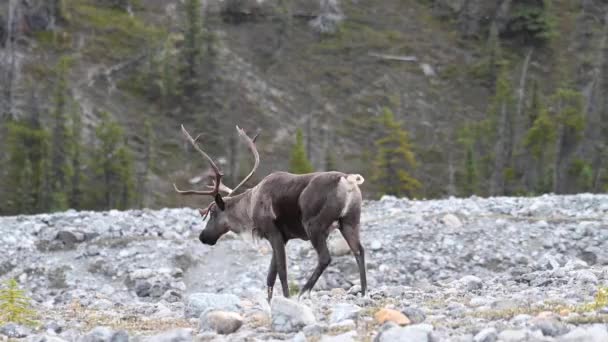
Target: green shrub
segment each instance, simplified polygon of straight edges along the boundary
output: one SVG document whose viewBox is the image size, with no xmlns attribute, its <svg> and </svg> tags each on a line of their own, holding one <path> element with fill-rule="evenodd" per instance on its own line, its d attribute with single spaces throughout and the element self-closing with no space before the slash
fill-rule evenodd
<svg viewBox="0 0 608 342">
<path fill-rule="evenodd" d="M 35 315 L 35 311 L 31 309 L 30 303 L 31 299 L 26 296 L 23 290 L 19 289 L 16 279 L 11 279 L 6 282 L 6 287 L 1 289 L 0 290 L 0 322 L 8 322 L 31 325 L 35 323 L 33 319 Z"/>
</svg>

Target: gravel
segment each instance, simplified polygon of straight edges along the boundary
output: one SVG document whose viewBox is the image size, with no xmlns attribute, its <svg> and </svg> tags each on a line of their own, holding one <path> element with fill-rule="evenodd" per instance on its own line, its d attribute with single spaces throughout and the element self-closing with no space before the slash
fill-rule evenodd
<svg viewBox="0 0 608 342">
<path fill-rule="evenodd" d="M 31 299 L 37 322 L 32 326 L 8 324 L 0 325 L 0 339 L 13 338 L 38 342 L 87 341 L 241 341 L 320 340 L 327 341 L 398 340 L 490 342 L 497 341 L 608 341 L 608 306 L 594 300 L 599 289 L 608 287 L 608 195 L 579 194 L 566 196 L 545 195 L 540 197 L 450 198 L 442 200 L 418 201 L 389 197 L 363 203 L 361 237 L 366 253 L 368 293 L 361 297 L 358 269 L 353 256 L 338 230 L 329 235 L 332 261 L 307 299 L 282 298 L 278 280 L 271 305 L 266 300 L 266 276 L 272 253 L 267 241 L 252 239 L 251 234 L 227 234 L 214 246 L 202 245 L 197 238 L 204 224 L 196 209 L 177 209 L 88 212 L 69 211 L 58 213 L 0 218 L 0 281 L 15 278 Z M 303 285 L 316 265 L 316 254 L 309 242 L 294 240 L 287 245 L 289 287 Z M 381 310 L 392 310 L 406 317 L 409 324 L 378 323 L 374 316 Z"/>
</svg>

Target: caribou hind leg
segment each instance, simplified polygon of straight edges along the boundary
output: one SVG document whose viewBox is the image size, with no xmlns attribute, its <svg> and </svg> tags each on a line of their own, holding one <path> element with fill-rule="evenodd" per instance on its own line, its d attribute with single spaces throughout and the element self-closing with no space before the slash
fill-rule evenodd
<svg viewBox="0 0 608 342">
<path fill-rule="evenodd" d="M 365 253 L 363 248 L 360 242 L 359 231 L 359 224 L 355 223 L 359 220 L 355 220 L 355 222 L 349 222 L 348 218 L 346 219 L 340 219 L 339 222 L 340 231 L 350 248 L 352 252 L 355 257 L 358 267 L 360 278 L 361 293 L 364 297 L 367 287 L 366 275 L 365 262 Z"/>
</svg>

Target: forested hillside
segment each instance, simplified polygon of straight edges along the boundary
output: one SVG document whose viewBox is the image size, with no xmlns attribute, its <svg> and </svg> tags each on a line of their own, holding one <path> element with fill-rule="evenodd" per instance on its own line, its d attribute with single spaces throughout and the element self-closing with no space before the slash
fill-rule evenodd
<svg viewBox="0 0 608 342">
<path fill-rule="evenodd" d="M 251 135 L 260 133 L 257 143 L 262 162 L 253 182 L 275 170 L 307 171 L 334 169 L 362 174 L 367 180 L 362 187 L 365 197 L 374 198 L 384 194 L 422 198 L 457 196 L 523 195 L 547 193 L 606 192 L 608 187 L 608 6 L 603 0 L 396 0 L 374 1 L 340 0 L 5 0 L 0 6 L 0 215 L 76 209 L 96 209 L 201 205 L 200 199 L 180 198 L 173 190 L 172 182 L 181 187 L 203 187 L 205 183 L 189 184 L 208 167 L 180 135 L 179 125 L 200 136 L 200 145 L 219 161 L 229 187 L 250 170 L 253 160 L 234 127 L 241 126 Z"/>
</svg>

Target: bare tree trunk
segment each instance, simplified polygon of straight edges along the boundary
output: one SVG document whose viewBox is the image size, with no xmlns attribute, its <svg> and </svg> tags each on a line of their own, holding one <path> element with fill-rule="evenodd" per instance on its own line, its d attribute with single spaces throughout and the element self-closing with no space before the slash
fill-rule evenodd
<svg viewBox="0 0 608 342">
<path fill-rule="evenodd" d="M 529 66 L 534 49 L 532 47 L 526 55 L 522 68 L 522 71 L 519 84 L 518 95 L 516 118 L 520 118 L 522 113 L 523 105 L 525 97 L 525 89 L 527 77 Z"/>
<path fill-rule="evenodd" d="M 563 123 L 558 123 L 557 134 L 555 153 L 555 163 L 553 173 L 553 193 L 557 194 L 561 193 L 562 189 L 561 183 L 563 179 L 562 171 L 563 157 L 565 130 Z M 562 110 L 562 100 L 560 99 L 557 105 L 557 113 L 560 113 Z"/>
<path fill-rule="evenodd" d="M 2 64 L 6 69 L 3 76 L 4 80 L 2 87 L 4 89 L 3 94 L 4 100 L 3 98 L 4 105 L 0 114 L 8 116 L 10 118 L 14 118 L 15 114 L 14 105 L 14 87 L 16 71 L 15 48 L 14 42 L 17 34 L 16 29 L 16 22 L 18 6 L 18 0 L 9 0 L 9 5 L 7 25 L 7 31 L 6 48 Z"/>
<path fill-rule="evenodd" d="M 449 196 L 453 196 L 456 195 L 455 176 L 455 169 L 453 161 L 453 156 L 452 152 L 449 152 L 448 161 L 448 182 L 447 191 Z"/>
</svg>

